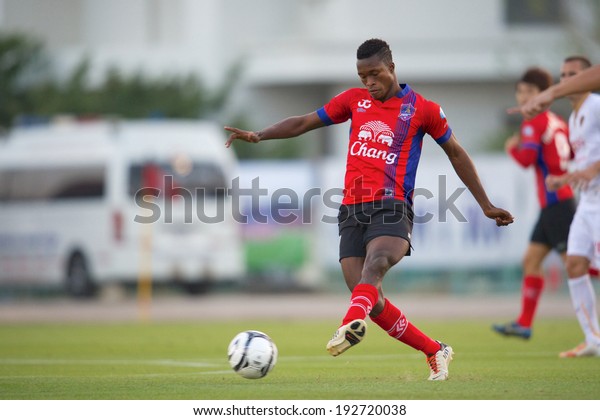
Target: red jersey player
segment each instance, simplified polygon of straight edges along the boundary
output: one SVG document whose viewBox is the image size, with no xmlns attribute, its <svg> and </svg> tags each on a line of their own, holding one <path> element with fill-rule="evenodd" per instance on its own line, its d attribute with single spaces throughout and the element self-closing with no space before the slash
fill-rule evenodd
<svg viewBox="0 0 600 420">
<path fill-rule="evenodd" d="M 565 263 L 569 230 L 576 208 L 571 187 L 567 184 L 554 191 L 550 191 L 546 185 L 546 176 L 560 176 L 566 174 L 568 162 L 571 158 L 571 150 L 568 139 L 568 127 L 565 121 L 551 111 L 545 111 L 533 118 L 522 122 L 519 134 L 508 139 L 505 146 L 507 153 L 523 167 L 533 166 L 535 170 L 537 193 L 541 209 L 539 217 L 531 235 L 530 242 L 523 258 L 522 304 L 520 316 L 514 322 L 493 325 L 493 329 L 503 335 L 530 339 L 532 332 L 531 328 L 539 299 L 544 286 L 542 263 L 552 249 L 556 250 Z M 527 70 L 516 85 L 516 100 L 520 107 L 540 92 L 548 88 L 552 83 L 552 77 L 548 71 L 535 67 Z"/>
<path fill-rule="evenodd" d="M 378 39 L 369 39 L 357 49 L 357 72 L 365 89 L 351 89 L 340 94 L 319 110 L 302 116 L 289 117 L 258 132 L 246 131 L 231 127 L 224 127 L 232 133 L 226 144 L 228 148 L 235 139 L 255 143 L 269 139 L 294 137 L 316 128 L 351 120 L 351 127 L 346 169 L 344 198 L 339 212 L 340 250 L 340 263 L 347 286 L 352 291 L 350 307 L 325 349 L 335 357 L 361 341 L 365 337 L 367 316 L 394 338 L 424 353 L 430 369 L 429 380 L 446 380 L 453 351 L 451 347 L 430 338 L 408 321 L 400 309 L 384 298 L 382 284 L 385 273 L 409 253 L 412 227 L 412 193 L 424 135 L 429 134 L 438 142 L 448 156 L 457 174 L 470 190 L 486 216 L 496 221 L 497 226 L 509 225 L 514 220 L 510 213 L 491 204 L 481 184 L 473 163 L 452 132 L 439 105 L 426 100 L 409 87 L 398 83 L 391 52 L 387 43 Z"/>
</svg>

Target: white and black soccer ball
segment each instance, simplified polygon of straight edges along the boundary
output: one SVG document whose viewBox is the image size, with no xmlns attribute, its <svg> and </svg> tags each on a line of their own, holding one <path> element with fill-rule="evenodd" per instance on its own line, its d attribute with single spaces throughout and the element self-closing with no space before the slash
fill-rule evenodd
<svg viewBox="0 0 600 420">
<path fill-rule="evenodd" d="M 235 336 L 228 347 L 228 359 L 231 366 L 234 371 L 243 377 L 249 379 L 256 379 L 264 377 L 272 370 L 275 365 L 277 360 L 278 352 L 276 345 L 267 334 L 259 331 L 250 330 L 239 333 Z"/>
</svg>

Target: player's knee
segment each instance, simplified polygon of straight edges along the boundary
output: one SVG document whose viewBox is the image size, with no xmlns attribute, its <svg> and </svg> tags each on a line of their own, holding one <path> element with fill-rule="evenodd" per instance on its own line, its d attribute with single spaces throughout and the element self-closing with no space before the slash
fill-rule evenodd
<svg viewBox="0 0 600 420">
<path fill-rule="evenodd" d="M 380 251 L 376 251 L 369 255 L 365 261 L 365 270 L 376 273 L 380 275 L 385 274 L 391 267 L 397 263 L 400 259 L 395 256 L 390 252 L 386 250 L 382 250 Z"/>
<path fill-rule="evenodd" d="M 580 277 L 586 275 L 589 271 L 589 266 L 590 264 L 588 258 L 577 256 L 568 256 L 566 262 L 566 268 L 567 274 L 569 278 L 575 278 Z"/>
</svg>

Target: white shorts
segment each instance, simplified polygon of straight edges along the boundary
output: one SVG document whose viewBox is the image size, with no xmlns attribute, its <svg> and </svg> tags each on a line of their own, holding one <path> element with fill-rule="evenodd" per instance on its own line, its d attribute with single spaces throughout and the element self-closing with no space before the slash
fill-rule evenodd
<svg viewBox="0 0 600 420">
<path fill-rule="evenodd" d="M 567 255 L 587 257 L 590 261 L 592 266 L 600 267 L 600 207 L 598 203 L 580 202 L 570 227 L 567 248 Z"/>
</svg>

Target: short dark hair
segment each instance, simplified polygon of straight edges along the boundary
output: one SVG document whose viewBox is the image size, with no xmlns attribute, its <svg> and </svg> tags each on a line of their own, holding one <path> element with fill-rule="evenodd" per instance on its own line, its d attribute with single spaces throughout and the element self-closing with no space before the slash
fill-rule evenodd
<svg viewBox="0 0 600 420">
<path fill-rule="evenodd" d="M 589 58 L 583 55 L 573 55 L 564 59 L 564 63 L 568 62 L 579 61 L 582 65 L 583 70 L 592 66 L 592 64 Z"/>
<path fill-rule="evenodd" d="M 528 68 L 519 80 L 520 83 L 525 83 L 533 85 L 537 87 L 540 91 L 544 91 L 553 84 L 553 79 L 550 73 L 546 70 L 540 67 L 532 67 Z"/>
<path fill-rule="evenodd" d="M 376 55 L 383 61 L 388 64 L 393 62 L 391 50 L 387 42 L 380 39 L 374 39 L 370 39 L 364 42 L 358 47 L 357 52 L 357 59 L 359 60 L 368 58 L 372 57 Z"/>
</svg>

